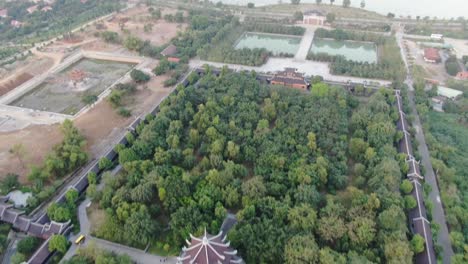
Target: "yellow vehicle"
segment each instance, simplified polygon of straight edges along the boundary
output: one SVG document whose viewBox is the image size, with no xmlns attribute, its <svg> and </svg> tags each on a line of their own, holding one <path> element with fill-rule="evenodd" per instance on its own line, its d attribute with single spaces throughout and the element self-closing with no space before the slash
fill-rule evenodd
<svg viewBox="0 0 468 264">
<path fill-rule="evenodd" d="M 85 235 L 81 235 L 75 240 L 75 244 L 79 244 L 83 243 L 85 239 Z"/>
</svg>

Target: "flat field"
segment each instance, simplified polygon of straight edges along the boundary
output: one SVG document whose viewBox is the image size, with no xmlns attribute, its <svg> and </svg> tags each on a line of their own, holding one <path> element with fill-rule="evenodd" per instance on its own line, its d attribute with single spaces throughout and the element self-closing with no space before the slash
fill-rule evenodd
<svg viewBox="0 0 468 264">
<path fill-rule="evenodd" d="M 43 83 L 18 99 L 10 105 L 32 109 L 73 115 L 86 105 L 82 100 L 85 95 L 98 95 L 132 68 L 131 64 L 97 60 L 83 59 L 64 70 L 50 77 Z"/>
</svg>

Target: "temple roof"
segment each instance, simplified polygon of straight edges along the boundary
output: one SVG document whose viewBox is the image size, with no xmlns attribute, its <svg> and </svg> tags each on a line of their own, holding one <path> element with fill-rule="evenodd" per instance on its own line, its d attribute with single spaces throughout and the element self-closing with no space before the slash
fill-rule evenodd
<svg viewBox="0 0 468 264">
<path fill-rule="evenodd" d="M 230 242 L 226 242 L 226 235 L 225 237 L 221 231 L 217 236 L 208 235 L 205 229 L 204 237 L 198 238 L 190 235 L 192 241 L 186 241 L 188 246 L 189 247 L 183 247 L 181 255 L 178 259 L 178 264 L 213 264 L 244 263 L 242 259 L 237 256 L 237 250 L 233 250 L 230 246 Z"/>
</svg>

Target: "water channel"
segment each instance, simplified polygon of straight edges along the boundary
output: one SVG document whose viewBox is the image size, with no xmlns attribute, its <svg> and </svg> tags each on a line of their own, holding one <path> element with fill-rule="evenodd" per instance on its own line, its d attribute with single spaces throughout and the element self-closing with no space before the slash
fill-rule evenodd
<svg viewBox="0 0 468 264">
<path fill-rule="evenodd" d="M 295 55 L 298 51 L 301 40 L 301 37 L 297 36 L 291 36 L 271 34 L 257 33 L 250 32 L 246 32 L 240 38 L 235 46 L 236 49 L 249 48 L 249 49 L 260 48 L 264 48 L 273 53 L 273 54 L 286 53 Z"/>
<path fill-rule="evenodd" d="M 348 41 L 339 41 L 331 39 L 319 39 L 315 38 L 311 48 L 311 52 L 316 53 L 326 53 L 330 55 L 343 55 L 346 59 L 359 62 L 364 62 L 373 63 L 377 62 L 377 53 L 375 44 L 366 42 Z"/>
</svg>

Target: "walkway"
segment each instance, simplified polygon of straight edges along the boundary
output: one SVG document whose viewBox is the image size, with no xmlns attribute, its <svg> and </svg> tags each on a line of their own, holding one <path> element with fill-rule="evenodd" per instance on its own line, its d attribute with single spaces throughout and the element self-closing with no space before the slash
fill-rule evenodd
<svg viewBox="0 0 468 264">
<path fill-rule="evenodd" d="M 316 28 L 312 27 L 307 27 L 304 36 L 303 36 L 301 41 L 300 46 L 295 56 L 296 61 L 297 60 L 306 60 L 308 54 L 314 38 L 314 35 Z"/>
<path fill-rule="evenodd" d="M 443 249 L 443 264 L 449 264 L 454 253 L 452 248 L 445 215 L 441 201 L 439 189 L 433 167 L 432 167 L 430 155 L 426 142 L 419 115 L 417 111 L 413 93 L 414 89 L 411 74 L 404 50 L 403 39 L 403 29 L 402 28 L 395 34 L 405 63 L 408 75 L 405 83 L 408 85 L 410 92 L 408 93 L 411 110 L 414 117 L 412 126 L 416 129 L 416 133 L 415 137 L 418 143 L 418 151 L 421 157 L 421 163 L 425 170 L 425 182 L 431 186 L 432 190 L 429 196 L 429 198 L 433 205 L 432 214 L 433 222 L 437 223 L 440 228 L 438 234 L 438 238 L 437 242 Z"/>
<path fill-rule="evenodd" d="M 417 112 L 413 93 L 409 92 L 409 97 L 410 105 L 414 117 L 413 126 L 416 131 L 415 137 L 418 143 L 418 151 L 421 157 L 421 163 L 425 170 L 425 182 L 431 186 L 432 190 L 429 196 L 429 198 L 433 205 L 432 214 L 433 221 L 439 225 L 440 229 L 439 228 L 437 243 L 441 245 L 443 249 L 443 263 L 447 264 L 451 263 L 451 258 L 454 253 L 452 248 L 445 215 L 441 201 L 439 189 L 431 162 L 430 153 L 428 149 L 419 116 Z"/>
<path fill-rule="evenodd" d="M 326 81 L 330 81 L 344 83 L 350 81 L 354 83 L 358 83 L 363 84 L 372 82 L 373 83 L 378 83 L 383 86 L 390 86 L 392 82 L 384 80 L 369 79 L 346 76 L 339 76 L 331 74 L 327 63 L 302 60 L 297 60 L 294 58 L 270 58 L 267 63 L 259 67 L 231 64 L 213 62 L 194 59 L 189 62 L 190 68 L 201 68 L 204 64 L 219 68 L 226 66 L 237 71 L 245 70 L 249 71 L 253 70 L 257 72 L 268 73 L 272 73 L 283 70 L 288 67 L 297 68 L 299 72 L 301 72 L 308 76 L 321 75 Z"/>
</svg>

